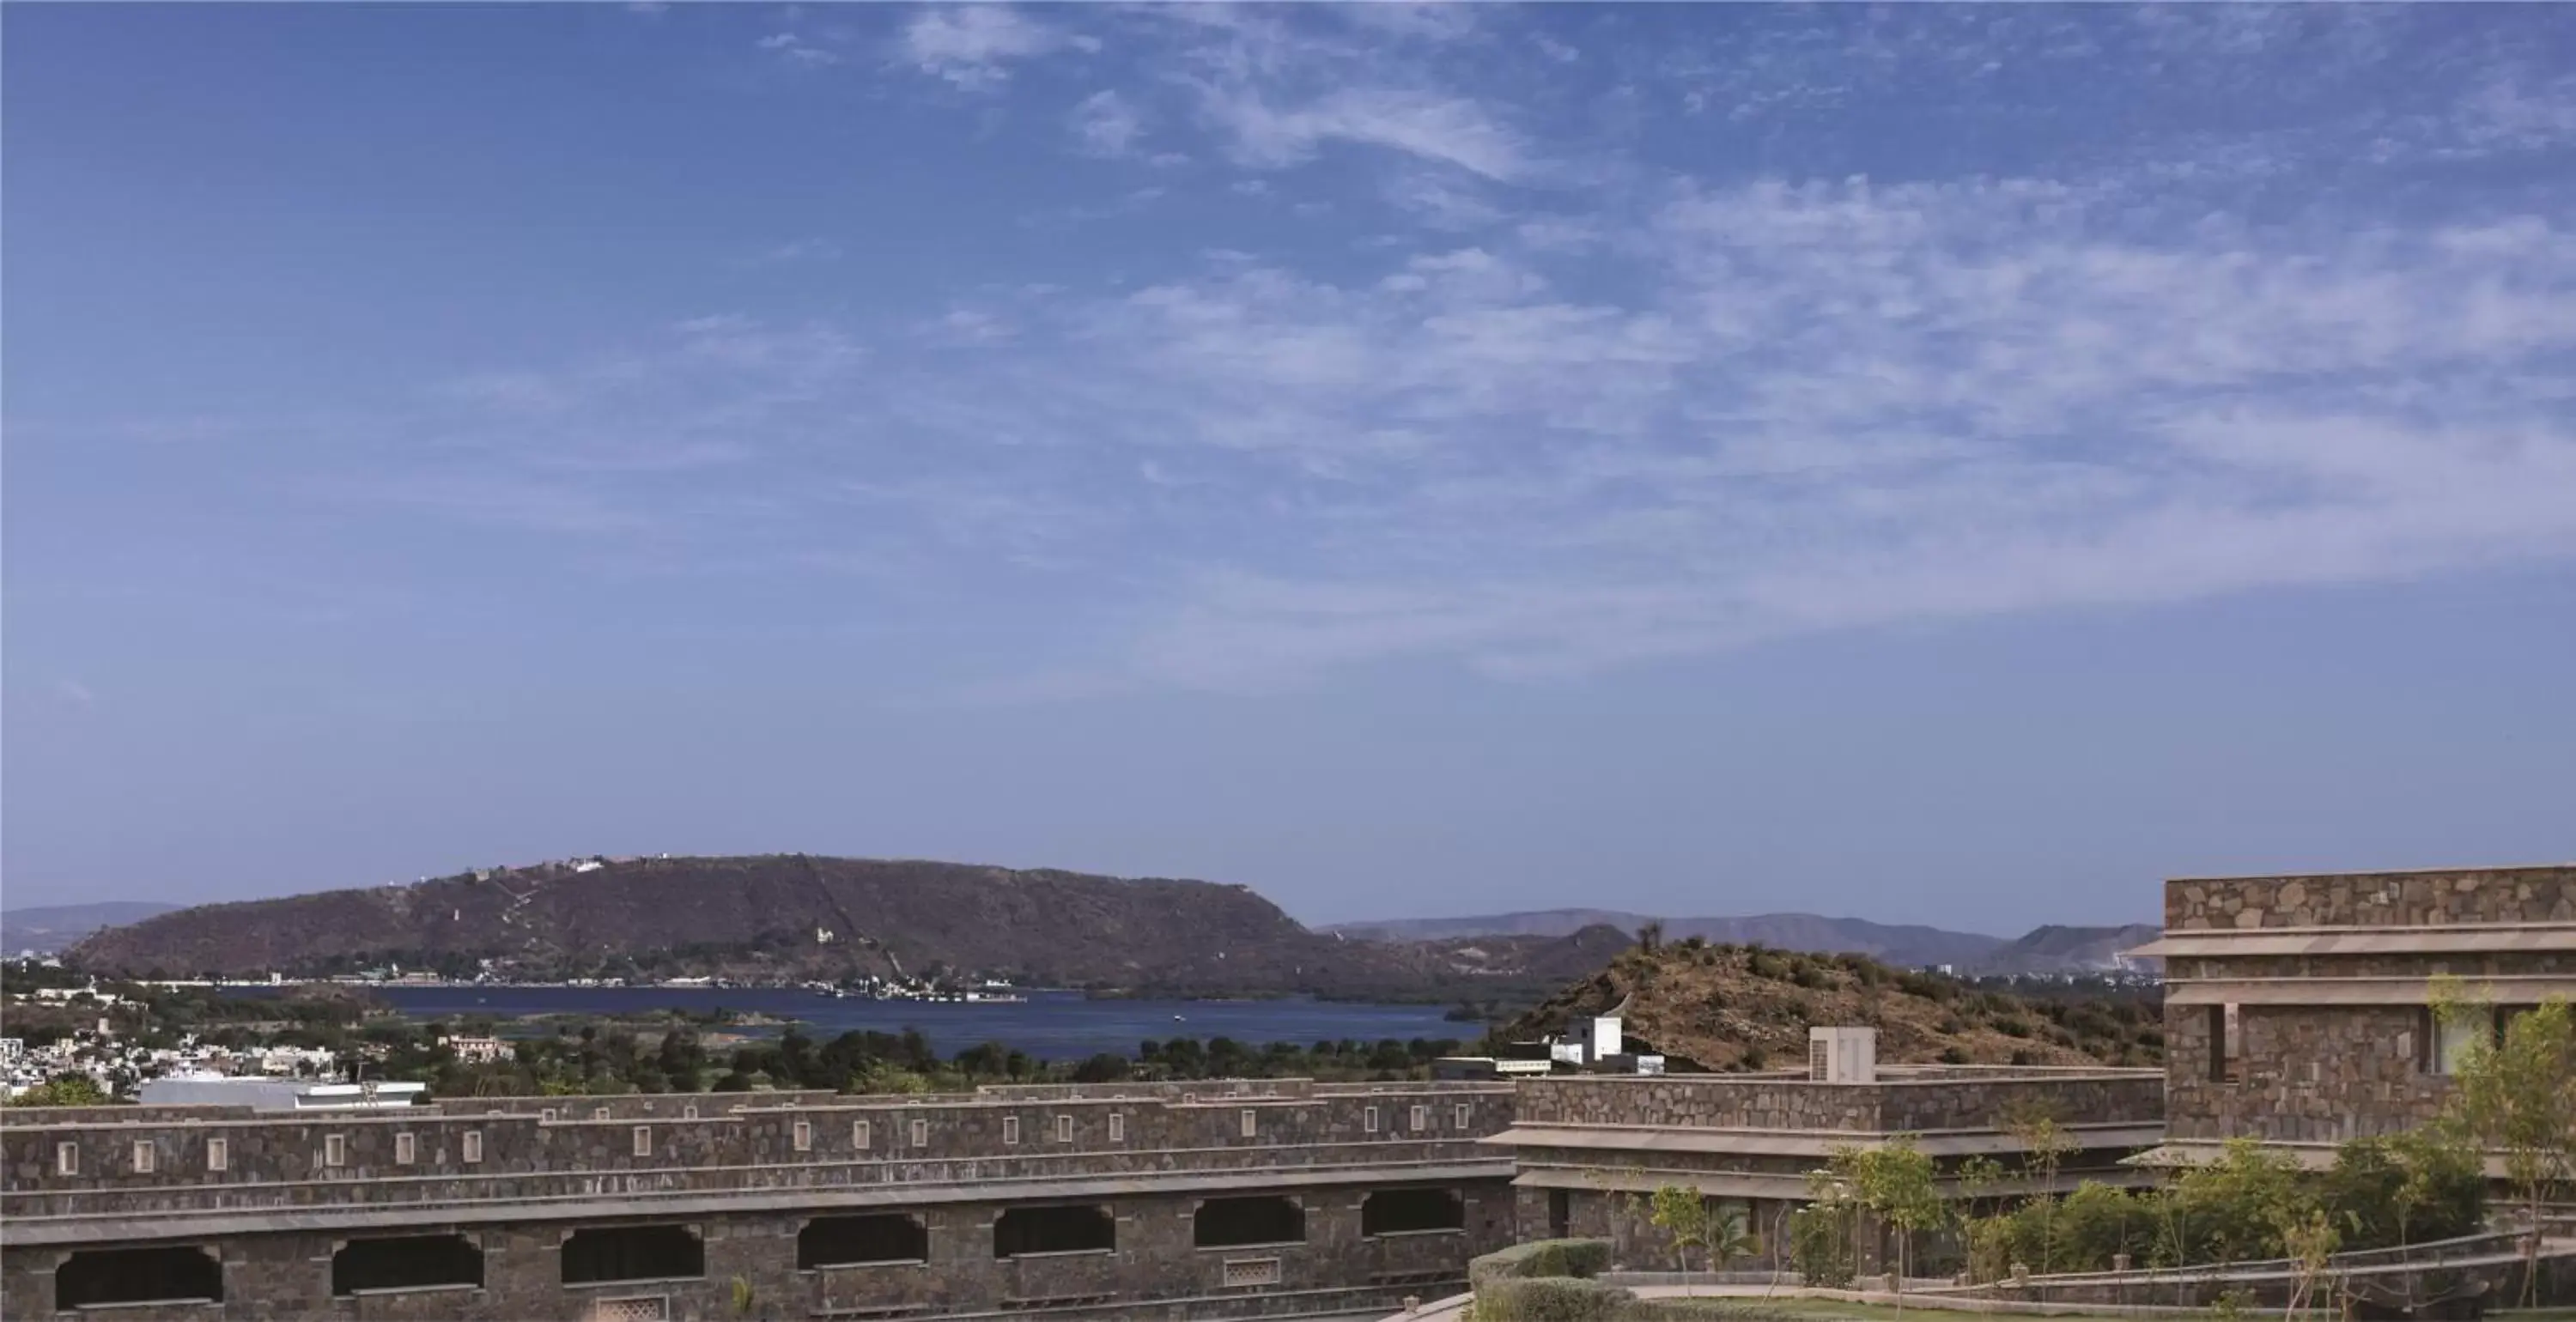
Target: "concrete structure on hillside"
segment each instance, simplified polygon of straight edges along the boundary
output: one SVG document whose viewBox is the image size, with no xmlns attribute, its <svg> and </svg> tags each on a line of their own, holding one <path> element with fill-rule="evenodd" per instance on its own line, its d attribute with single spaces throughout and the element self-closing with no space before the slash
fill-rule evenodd
<svg viewBox="0 0 2576 1322">
<path fill-rule="evenodd" d="M 2576 865 L 2324 875 L 2176 879 L 2167 883 L 2163 937 L 2133 953 L 2166 961 L 2167 1143 L 2151 1161 L 2207 1161 L 2231 1138 L 2252 1136 L 2322 1166 L 2342 1140 L 2407 1130 L 2437 1115 L 2449 1091 L 2448 1068 L 2466 1039 L 2431 1013 L 2428 988 L 2434 974 L 2456 975 L 2496 1013 L 2467 1032 L 2496 1033 L 2511 1015 L 2552 995 L 2576 997 Z"/>
<path fill-rule="evenodd" d="M 905 1098 L 805 1093 L 458 1099 L 393 1111 L 279 1115 L 238 1108 L 152 1106 L 18 1110 L 5 1115 L 0 1314 L 23 1319 L 100 1306 L 154 1304 L 128 1316 L 151 1318 L 707 1318 L 736 1316 L 736 1296 L 748 1290 L 758 1317 L 860 1319 L 1010 1311 L 1057 1319 L 1252 1317 L 1394 1307 L 1461 1288 L 1468 1259 L 1511 1242 L 1510 1156 L 1477 1143 L 1510 1123 L 1510 1084 L 1327 1084 L 1289 1082 L 1032 1086 Z"/>
<path fill-rule="evenodd" d="M 1905 1134 L 1935 1159 L 1950 1197 L 2016 1196 L 2047 1187 L 2066 1191 L 2082 1180 L 2133 1185 L 2151 1177 L 2120 1162 L 2155 1146 L 2162 1136 L 2162 1074 L 2156 1070 L 1878 1066 L 1870 1029 L 1814 1029 L 1810 1071 L 1790 1074 L 1559 1077 L 1521 1083 L 1512 1127 L 1485 1142 L 1514 1153 L 1518 1237 L 1523 1240 L 1575 1236 L 1609 1238 L 1617 1261 L 1643 1266 L 1669 1259 L 1668 1237 L 1646 1224 L 1635 1196 L 1668 1184 L 1691 1188 L 1738 1213 L 1766 1246 L 1761 1261 L 1772 1262 L 1787 1212 L 1811 1200 L 1810 1178 L 1839 1147 L 1873 1148 Z M 2025 1147 L 2009 1130 L 2016 1117 L 2042 1114 L 2055 1119 L 2073 1145 L 2049 1183 L 2020 1169 Z M 1963 1189 L 1954 1173 L 1961 1160 L 1982 1154 L 2007 1166 L 2007 1179 L 1993 1188 Z"/>
</svg>

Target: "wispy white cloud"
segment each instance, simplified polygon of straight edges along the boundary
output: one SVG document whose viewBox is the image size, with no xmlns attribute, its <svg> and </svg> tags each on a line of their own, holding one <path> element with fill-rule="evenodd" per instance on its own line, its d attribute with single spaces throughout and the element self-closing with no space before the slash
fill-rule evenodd
<svg viewBox="0 0 2576 1322">
<path fill-rule="evenodd" d="M 918 69 L 970 92 L 992 91 L 1008 81 L 1012 65 L 1065 49 L 1098 50 L 1098 38 L 1067 31 L 1002 4 L 980 3 L 925 7 L 905 28 L 900 42 L 903 56 Z"/>
<path fill-rule="evenodd" d="M 1102 90 L 1084 99 L 1075 109 L 1071 117 L 1071 128 L 1086 154 L 1107 157 L 1121 157 L 1133 153 L 1145 129 L 1143 117 L 1137 107 L 1114 90 Z"/>
</svg>

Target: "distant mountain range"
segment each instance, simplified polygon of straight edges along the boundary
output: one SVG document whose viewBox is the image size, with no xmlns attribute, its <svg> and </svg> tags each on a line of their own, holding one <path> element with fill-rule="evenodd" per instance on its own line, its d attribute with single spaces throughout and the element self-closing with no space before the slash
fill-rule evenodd
<svg viewBox="0 0 2576 1322">
<path fill-rule="evenodd" d="M 1564 936 L 1589 926 L 1608 925 L 1633 933 L 1647 923 L 1661 921 L 1665 941 L 1677 941 L 1696 936 L 1714 944 L 1765 945 L 1777 949 L 1829 953 L 1858 953 L 1898 966 L 1969 965 L 2009 943 L 2002 938 L 1914 925 L 1886 925 L 1859 919 L 1823 917 L 1802 912 L 1736 917 L 1657 917 L 1630 912 L 1592 909 L 1559 909 L 1478 916 L 1338 924 L 1320 930 L 1366 939 L 1396 941 L 1443 940 L 1483 935 Z"/>
<path fill-rule="evenodd" d="M 1788 951 L 1863 954 L 1886 964 L 1904 967 L 1953 966 L 1958 972 L 2010 974 L 2078 972 L 2115 967 L 2114 954 L 2154 939 L 2160 930 L 2152 925 L 2088 927 L 2044 926 L 2014 940 L 1918 925 L 1887 925 L 1860 919 L 1789 913 L 1733 917 L 1657 918 L 1639 913 L 1597 909 L 1557 909 L 1459 917 L 1330 924 L 1318 930 L 1374 941 L 1454 941 L 1483 936 L 1556 937 L 1604 924 L 1632 934 L 1649 922 L 1660 922 L 1668 943 L 1696 936 L 1714 944 L 1757 945 Z"/>
<path fill-rule="evenodd" d="M 41 954 L 55 954 L 103 928 L 132 923 L 176 909 L 175 905 L 134 901 L 109 901 L 83 904 L 15 908 L 0 911 L 0 953 L 13 957 L 28 949 Z"/>
<path fill-rule="evenodd" d="M 1549 936 L 1382 943 L 1310 931 L 1246 886 L 1192 880 L 1138 879 L 924 861 L 775 856 L 573 860 L 397 884 L 175 910 L 93 933 L 67 953 L 80 967 L 130 974 L 338 974 L 391 965 L 467 977 L 484 971 L 521 978 L 714 976 L 802 980 L 950 972 L 1006 975 L 1024 983 L 1180 994 L 1308 993 L 1333 997 L 1489 1001 L 1535 997 L 1599 967 L 1633 938 L 1606 925 Z"/>
<path fill-rule="evenodd" d="M 392 885 L 181 909 L 142 902 L 8 910 L 0 949 L 62 951 L 86 967 L 130 973 L 343 973 L 390 964 L 466 977 L 483 970 L 528 978 L 705 975 L 805 979 L 960 970 L 1051 984 L 1182 993 L 1304 992 L 1331 996 L 1497 1000 L 1549 989 L 1600 968 L 1654 918 L 1633 912 L 1581 908 L 1305 928 L 1248 887 L 1192 880 L 1136 879 L 934 862 L 774 855 L 741 857 L 571 860 Z M 1891 965 L 2005 973 L 2051 973 L 2110 967 L 2115 953 L 2154 938 L 2154 927 L 2041 928 L 2015 940 L 1928 927 L 1785 913 L 1662 919 L 1663 939 L 1869 957 Z"/>
</svg>

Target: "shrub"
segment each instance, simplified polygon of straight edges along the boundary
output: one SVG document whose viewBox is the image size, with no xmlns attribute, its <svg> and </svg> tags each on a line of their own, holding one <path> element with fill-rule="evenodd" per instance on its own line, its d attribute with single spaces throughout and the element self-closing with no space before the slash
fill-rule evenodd
<svg viewBox="0 0 2576 1322">
<path fill-rule="evenodd" d="M 1476 1288 L 1475 1315 L 1477 1322 L 1615 1322 L 1637 1298 L 1631 1291 L 1589 1279 L 1569 1276 L 1529 1277 L 1503 1277 L 1490 1279 Z"/>
<path fill-rule="evenodd" d="M 1472 1259 L 1469 1269 L 1470 1287 L 1481 1291 L 1489 1281 L 1551 1277 L 1590 1278 L 1610 1264 L 1612 1247 L 1608 1240 L 1571 1238 L 1535 1241 L 1517 1245 Z"/>
</svg>

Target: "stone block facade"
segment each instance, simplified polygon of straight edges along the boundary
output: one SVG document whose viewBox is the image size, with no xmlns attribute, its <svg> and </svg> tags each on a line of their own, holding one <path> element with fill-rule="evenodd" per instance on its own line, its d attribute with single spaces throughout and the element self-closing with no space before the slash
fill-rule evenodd
<svg viewBox="0 0 2576 1322">
<path fill-rule="evenodd" d="M 2576 992 L 2576 865 L 2323 875 L 2176 879 L 2166 884 L 2164 937 L 2141 952 L 2166 958 L 2167 1118 L 2177 1156 L 2199 1160 L 2230 1137 L 2318 1149 L 2355 1138 L 2403 1132 L 2436 1117 L 2452 1090 L 2443 1072 L 2442 1033 L 2499 1031 L 2517 1007 Z M 2435 977 L 2457 978 L 2468 995 L 2495 1005 L 2490 1021 L 2439 1031 L 2430 1005 Z"/>
<path fill-rule="evenodd" d="M 902 1317 L 1007 1309 L 1054 1317 L 1243 1317 L 1382 1305 L 1455 1287 L 1471 1257 L 1509 1244 L 1514 1223 L 1507 1157 L 1476 1144 L 1509 1124 L 1512 1091 L 1499 1084 L 1309 1085 L 1301 1081 L 1164 1088 L 1120 1085 L 903 1098 L 792 1094 L 461 1100 L 384 1112 L 260 1115 L 228 1108 L 54 1109 L 6 1116 L 0 1302 L 10 1318 L 54 1315 L 65 1301 L 60 1276 L 100 1269 L 74 1256 L 140 1248 L 199 1248 L 220 1258 L 222 1303 L 118 1308 L 135 1318 L 440 1317 L 732 1317 L 741 1291 L 765 1318 Z M 334 1254 L 354 1240 L 461 1236 L 481 1258 L 480 1284 L 335 1291 Z M 822 1218 L 893 1214 L 917 1225 L 922 1257 L 800 1269 L 799 1237 Z M 642 1226 L 680 1228 L 702 1260 L 618 1267 L 615 1281 L 577 1283 L 567 1240 L 580 1233 Z M 1200 1247 L 1200 1208 L 1212 1199 L 1286 1200 L 1288 1230 L 1275 1242 Z M 1073 1248 L 1013 1246 L 996 1224 L 1017 1209 L 1071 1209 L 1115 1229 Z M 1413 1197 L 1412 1220 L 1372 1217 L 1373 1199 Z"/>
</svg>

